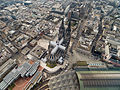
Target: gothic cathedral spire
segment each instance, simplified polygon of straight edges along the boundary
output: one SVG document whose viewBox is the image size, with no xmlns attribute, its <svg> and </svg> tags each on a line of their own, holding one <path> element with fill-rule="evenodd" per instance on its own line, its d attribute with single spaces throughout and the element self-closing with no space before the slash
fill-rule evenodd
<svg viewBox="0 0 120 90">
<path fill-rule="evenodd" d="M 63 17 L 61 25 L 59 29 L 58 39 L 61 40 L 65 35 L 65 30 L 64 23 L 64 19 Z"/>
</svg>

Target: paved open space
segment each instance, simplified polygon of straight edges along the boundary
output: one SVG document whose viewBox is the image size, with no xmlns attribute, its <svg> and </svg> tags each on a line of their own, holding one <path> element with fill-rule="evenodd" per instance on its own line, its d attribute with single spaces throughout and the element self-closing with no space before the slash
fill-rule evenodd
<svg viewBox="0 0 120 90">
<path fill-rule="evenodd" d="M 50 40 L 41 39 L 38 41 L 38 45 L 46 49 L 47 50 L 48 49 L 49 41 Z"/>
</svg>

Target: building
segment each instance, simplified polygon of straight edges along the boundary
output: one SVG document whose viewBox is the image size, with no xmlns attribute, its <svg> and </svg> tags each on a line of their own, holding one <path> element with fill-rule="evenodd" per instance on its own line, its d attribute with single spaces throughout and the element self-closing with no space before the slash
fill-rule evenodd
<svg viewBox="0 0 120 90">
<path fill-rule="evenodd" d="M 119 71 L 78 71 L 76 72 L 78 77 L 80 88 L 79 90 L 119 90 L 120 86 L 119 88 L 120 80 L 119 81 L 120 76 L 119 78 L 120 74 Z"/>
<path fill-rule="evenodd" d="M 115 39 L 109 37 L 109 38 L 106 39 L 105 44 L 105 52 L 103 56 L 103 60 L 107 61 L 107 62 L 111 63 L 116 66 L 120 66 L 120 62 L 119 49 L 120 47 L 119 46 L 120 44 L 119 39 L 115 38 Z"/>
<path fill-rule="evenodd" d="M 33 47 L 37 44 L 37 40 L 33 39 L 29 44 Z"/>
<path fill-rule="evenodd" d="M 10 59 L 4 63 L 0 68 L 0 82 L 4 76 L 8 73 L 10 72 L 8 71 L 11 71 L 16 65 L 16 64 L 15 60 L 11 59 Z"/>
<path fill-rule="evenodd" d="M 12 55 L 9 50 L 5 47 L 1 47 L 0 50 L 0 65 L 1 65 L 11 57 Z"/>
<path fill-rule="evenodd" d="M 18 49 L 14 46 L 12 45 L 14 44 L 8 43 L 7 46 L 13 53 L 17 53 L 18 51 Z"/>
<path fill-rule="evenodd" d="M 46 54 L 46 49 L 45 49 L 42 47 L 38 45 L 36 45 L 29 53 L 27 56 L 29 59 L 41 59 L 44 54 L 45 52 Z"/>
<path fill-rule="evenodd" d="M 120 76 L 120 72 L 118 71 L 70 71 L 68 72 L 67 72 L 61 75 L 59 75 L 51 79 L 48 84 L 49 85 L 49 89 L 54 90 L 62 90 L 60 89 L 65 90 L 119 90 L 120 86 L 119 87 L 120 83 L 120 79 L 119 81 Z"/>
<path fill-rule="evenodd" d="M 31 48 L 25 47 L 21 52 L 23 55 L 27 55 L 29 53 L 30 49 Z"/>
<path fill-rule="evenodd" d="M 23 34 L 21 34 L 20 36 L 19 34 L 19 38 L 18 36 L 15 41 L 14 41 L 16 45 L 17 48 L 20 49 L 24 48 L 28 43 L 31 39 L 32 38 L 27 35 Z"/>
<path fill-rule="evenodd" d="M 47 57 L 49 62 L 57 62 L 55 61 L 60 60 L 61 57 L 64 58 L 66 53 L 69 46 L 71 35 L 71 21 L 69 20 L 67 29 L 64 28 L 64 20 L 63 18 L 61 25 L 59 29 L 58 40 L 56 42 L 50 41 L 48 48 L 48 53 L 49 51 L 48 56 L 49 57 Z"/>
<path fill-rule="evenodd" d="M 38 60 L 37 62 L 36 62 L 33 64 L 32 65 L 27 62 L 17 68 L 18 69 L 15 68 L 10 72 L 6 75 L 0 83 L 0 90 L 3 90 L 8 89 L 6 88 L 10 85 L 16 80 L 20 77 L 22 77 L 22 78 L 26 76 L 26 77 L 33 76 L 36 72 L 38 68 L 39 64 Z"/>
<path fill-rule="evenodd" d="M 65 30 L 64 23 L 64 19 L 62 19 L 62 21 L 61 25 L 59 29 L 58 39 L 60 40 L 61 38 L 65 36 Z"/>
</svg>

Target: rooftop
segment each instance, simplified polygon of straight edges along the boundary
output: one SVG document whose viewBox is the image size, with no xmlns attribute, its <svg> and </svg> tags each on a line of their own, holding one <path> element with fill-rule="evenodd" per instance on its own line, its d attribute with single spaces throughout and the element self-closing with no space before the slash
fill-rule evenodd
<svg viewBox="0 0 120 90">
<path fill-rule="evenodd" d="M 119 86 L 120 82 L 119 77 L 120 79 L 119 75 L 120 77 L 120 72 L 118 71 L 79 71 L 77 72 L 76 72 L 78 77 L 80 86 L 80 90 L 119 90 L 120 87 Z"/>
</svg>

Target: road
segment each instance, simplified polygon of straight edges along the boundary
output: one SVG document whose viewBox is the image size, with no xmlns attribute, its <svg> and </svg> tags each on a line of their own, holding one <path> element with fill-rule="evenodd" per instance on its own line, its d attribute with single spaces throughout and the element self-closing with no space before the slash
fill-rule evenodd
<svg viewBox="0 0 120 90">
<path fill-rule="evenodd" d="M 77 34 L 73 43 L 72 44 L 71 49 L 70 47 L 70 52 L 73 53 L 73 49 L 77 47 L 78 42 L 81 35 L 84 30 L 86 24 L 87 18 L 90 12 L 91 12 L 91 8 L 89 8 L 90 6 L 86 4 L 83 4 L 83 6 L 86 6 L 81 9 L 81 10 L 85 11 L 84 12 L 82 16 L 83 16 L 79 22 L 78 23 Z"/>
<path fill-rule="evenodd" d="M 98 25 L 98 31 L 99 29 L 98 33 L 92 43 L 91 49 L 91 53 L 94 55 L 95 48 L 98 40 L 99 40 L 102 35 L 104 30 L 103 31 L 102 24 L 102 20 L 103 20 L 105 16 L 109 16 L 115 9 L 115 7 L 105 15 L 101 15 L 99 27 Z"/>
<path fill-rule="evenodd" d="M 92 45 L 91 48 L 91 52 L 94 56 L 94 53 L 97 42 L 102 34 L 103 34 L 102 23 L 102 19 L 103 21 L 104 16 L 101 16 L 100 20 L 100 24 L 98 26 L 98 33 L 93 41 L 91 45 Z"/>
</svg>

